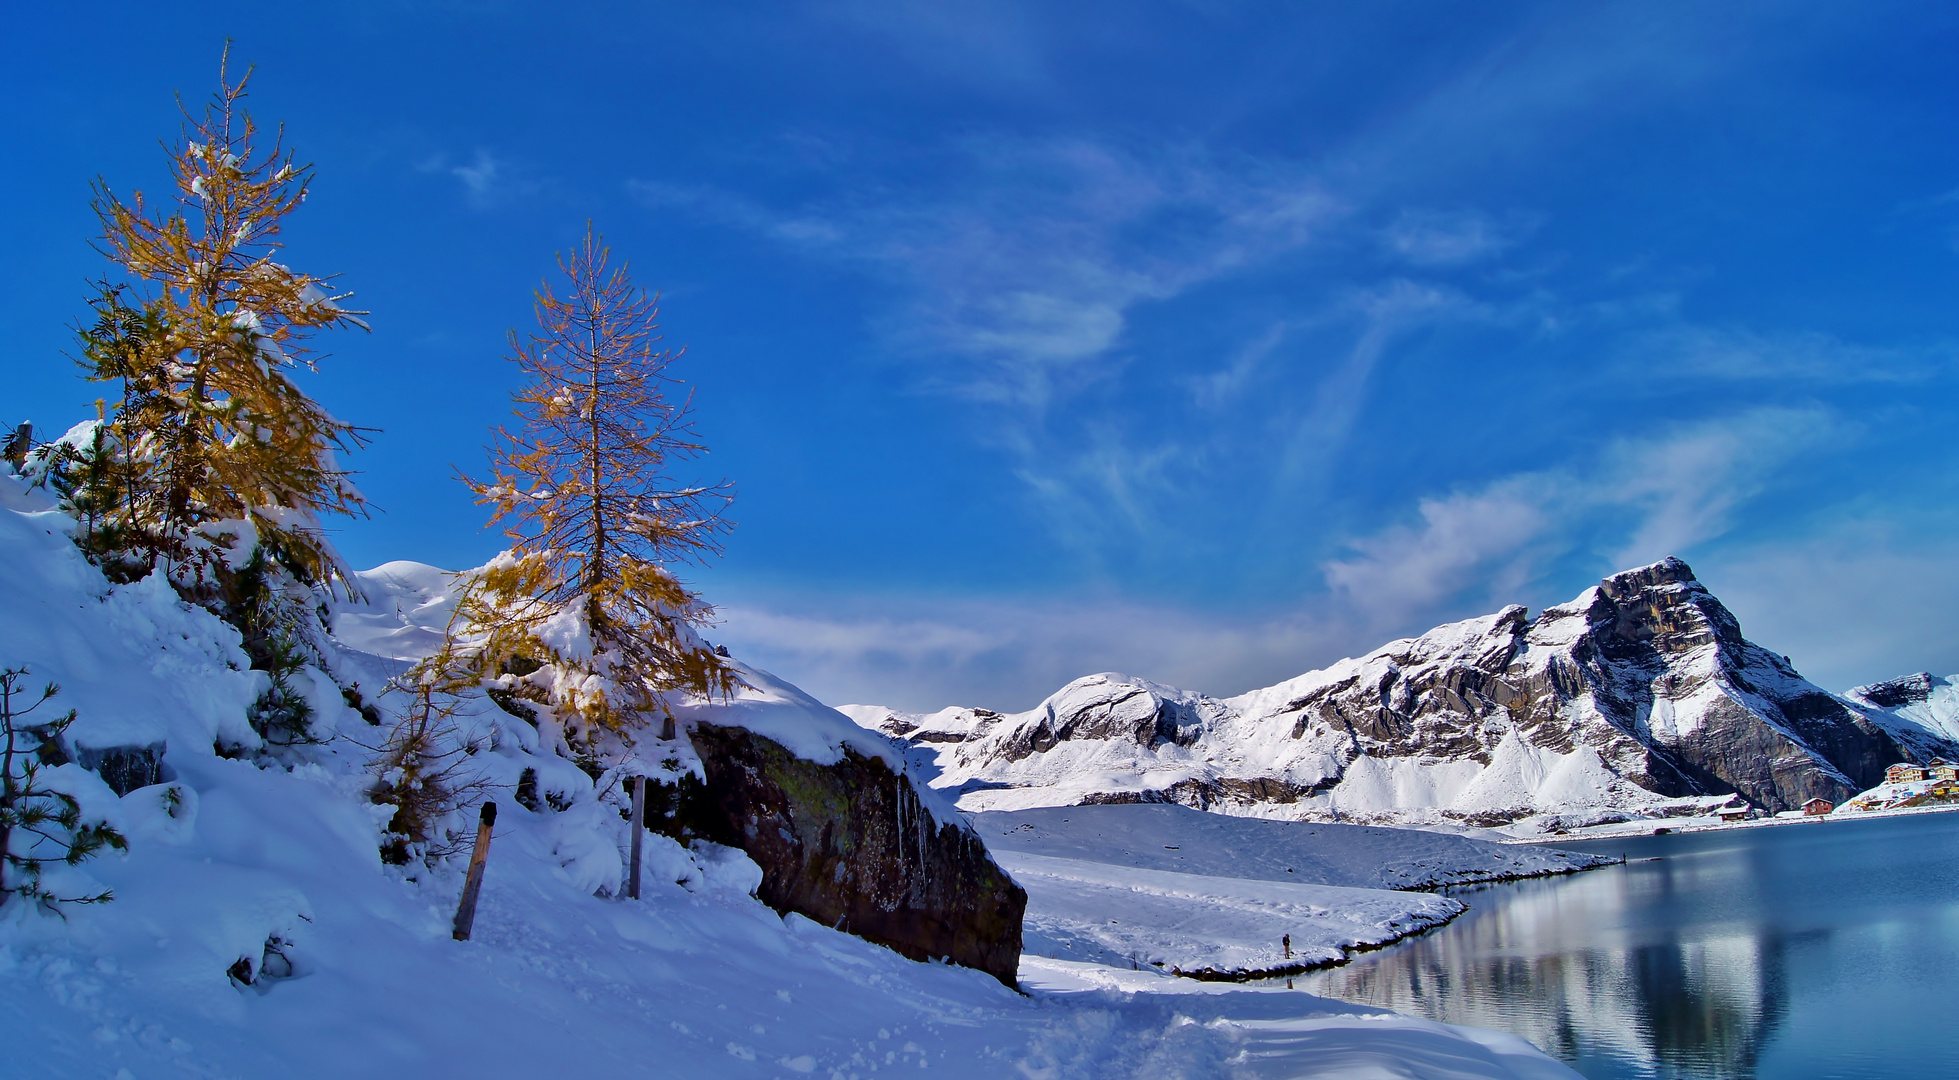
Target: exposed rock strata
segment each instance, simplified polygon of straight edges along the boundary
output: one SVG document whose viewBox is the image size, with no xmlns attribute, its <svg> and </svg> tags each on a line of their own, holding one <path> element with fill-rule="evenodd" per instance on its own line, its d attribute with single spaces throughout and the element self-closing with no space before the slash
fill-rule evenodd
<svg viewBox="0 0 1959 1080">
<path fill-rule="evenodd" d="M 1490 827 L 1536 816 L 1547 828 L 1637 814 L 1682 813 L 1737 798 L 1769 812 L 1790 809 L 1815 796 L 1838 802 L 1880 781 L 1884 765 L 1919 753 L 1889 724 L 1803 680 L 1787 659 L 1745 640 L 1734 616 L 1676 558 L 1609 577 L 1571 602 L 1530 617 L 1522 606 L 1447 626 L 1238 698 L 1216 699 L 1111 673 L 1079 679 L 1030 712 L 1008 717 L 960 710 L 890 719 L 911 742 L 936 744 L 943 783 L 962 787 L 962 806 L 987 810 L 1073 803 L 1166 802 L 1266 816 L 1383 822 L 1445 820 Z"/>
<path fill-rule="evenodd" d="M 980 838 L 961 822 L 938 822 L 922 805 L 910 781 L 878 759 L 844 749 L 842 761 L 827 766 L 797 757 L 774 741 L 742 728 L 699 723 L 690 731 L 706 780 L 665 791 L 653 824 L 676 835 L 693 835 L 744 850 L 765 873 L 757 897 L 779 911 L 796 913 L 886 946 L 915 959 L 943 959 L 990 973 L 1008 986 L 1015 986 L 1026 894 L 994 863 Z"/>
</svg>

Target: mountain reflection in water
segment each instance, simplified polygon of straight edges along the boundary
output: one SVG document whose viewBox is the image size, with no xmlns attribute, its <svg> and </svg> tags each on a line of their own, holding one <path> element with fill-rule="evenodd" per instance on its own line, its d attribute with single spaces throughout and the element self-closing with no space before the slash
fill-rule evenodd
<svg viewBox="0 0 1959 1080">
<path fill-rule="evenodd" d="M 1627 854 L 1630 864 L 1558 879 L 1523 882 L 1457 892 L 1473 909 L 1444 930 L 1296 981 L 1301 990 L 1449 1022 L 1504 1030 L 1526 1037 L 1592 1079 L 1655 1078 L 1795 1080 L 1897 1076 L 1917 1062 L 1948 1060 L 1947 1028 L 1959 993 L 1959 813 L 1573 844 L 1576 848 Z"/>
</svg>

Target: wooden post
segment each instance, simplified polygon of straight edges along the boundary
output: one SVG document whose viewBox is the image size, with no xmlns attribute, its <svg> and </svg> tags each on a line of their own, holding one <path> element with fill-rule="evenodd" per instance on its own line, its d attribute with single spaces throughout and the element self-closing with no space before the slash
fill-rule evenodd
<svg viewBox="0 0 1959 1080">
<path fill-rule="evenodd" d="M 637 900 L 640 896 L 642 857 L 642 843 L 645 818 L 646 776 L 637 776 L 632 779 L 630 865 L 627 892 L 628 897 Z"/>
<path fill-rule="evenodd" d="M 486 802 L 481 807 L 479 826 L 462 896 L 454 920 L 452 936 L 456 941 L 466 941 L 470 938 L 494 824 L 497 814 L 496 802 Z"/>
</svg>

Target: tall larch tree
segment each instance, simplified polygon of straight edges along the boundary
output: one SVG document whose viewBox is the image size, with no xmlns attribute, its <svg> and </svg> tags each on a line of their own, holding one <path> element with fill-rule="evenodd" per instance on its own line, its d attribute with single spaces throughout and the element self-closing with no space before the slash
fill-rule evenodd
<svg viewBox="0 0 1959 1080">
<path fill-rule="evenodd" d="M 691 419 L 691 394 L 668 372 L 681 353 L 660 346 L 657 300 L 632 283 L 627 263 L 612 267 L 609 249 L 589 225 L 579 248 L 558 260 L 567 290 L 562 297 L 547 283 L 536 292 L 537 333 L 511 336 L 511 356 L 528 381 L 513 395 L 516 429 L 499 428 L 490 450 L 491 478 L 465 480 L 507 530 L 513 546 L 470 581 L 457 605 L 450 646 L 434 667 L 546 708 L 574 749 L 589 751 L 604 733 L 627 734 L 658 717 L 670 738 L 673 695 L 724 696 L 738 684 L 730 667 L 696 633 L 713 611 L 674 571 L 719 553 L 731 484 L 683 484 L 674 478 L 675 465 L 705 453 Z"/>
<path fill-rule="evenodd" d="M 139 190 L 126 201 L 98 179 L 93 204 L 102 226 L 101 250 L 127 275 L 128 283 L 102 286 L 95 325 L 83 330 L 84 364 L 91 378 L 121 382 L 122 400 L 109 429 L 121 464 L 111 496 L 99 499 L 124 541 L 153 568 L 162 561 L 181 589 L 208 589 L 228 561 L 221 548 L 258 542 L 268 555 L 310 584 L 353 588 L 351 576 L 323 535 L 320 515 L 359 513 L 364 503 L 335 456 L 361 442 L 359 430 L 332 417 L 293 382 L 297 369 L 317 369 L 309 338 L 323 329 L 365 325 L 328 282 L 279 263 L 283 222 L 305 200 L 313 171 L 285 148 L 283 126 L 266 146 L 244 103 L 251 72 L 231 81 L 226 47 L 218 91 L 198 113 L 179 101 L 185 124 L 175 145 L 166 144 L 171 180 L 169 198 L 151 201 Z"/>
</svg>

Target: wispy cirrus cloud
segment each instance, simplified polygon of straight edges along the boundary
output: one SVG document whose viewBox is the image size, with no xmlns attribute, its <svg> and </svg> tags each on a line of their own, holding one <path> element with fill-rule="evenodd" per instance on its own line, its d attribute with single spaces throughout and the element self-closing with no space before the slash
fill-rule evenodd
<svg viewBox="0 0 1959 1080">
<path fill-rule="evenodd" d="M 1535 224 L 1535 220 L 1514 215 L 1507 221 L 1477 210 L 1442 211 L 1419 209 L 1407 209 L 1400 212 L 1382 234 L 1382 241 L 1389 250 L 1409 263 L 1422 267 L 1454 267 L 1482 261 L 1500 254 L 1515 245 Z"/>
<path fill-rule="evenodd" d="M 876 704 L 911 711 L 931 711 L 957 704 L 1013 711 L 1028 709 L 1072 679 L 1099 671 L 1118 670 L 1210 692 L 1229 693 L 1264 685 L 1335 658 L 1352 637 L 1352 628 L 1308 613 L 1253 620 L 1227 618 L 1168 606 L 1105 600 L 974 599 L 951 601 L 893 598 L 882 602 L 861 600 L 847 611 L 828 601 L 798 612 L 735 603 L 721 608 L 716 640 L 726 640 L 738 655 L 793 680 L 826 702 Z"/>
<path fill-rule="evenodd" d="M 646 206 L 687 208 L 721 222 L 872 268 L 891 285 L 895 300 L 878 323 L 896 353 L 913 358 L 920 383 L 1036 421 L 1058 400 L 1108 374 L 1109 355 L 1122 341 L 1136 306 L 1165 300 L 1231 272 L 1299 248 L 1341 213 L 1339 205 L 1308 172 L 1257 160 L 1220 161 L 1191 147 L 1141 151 L 1091 139 L 1025 139 L 994 135 L 954 140 L 934 151 L 936 183 L 817 199 L 790 209 L 772 208 L 733 193 L 640 180 L 629 188 Z"/>
<path fill-rule="evenodd" d="M 1591 461 L 1503 477 L 1478 487 L 1419 500 L 1415 520 L 1348 540 L 1348 554 L 1321 565 L 1333 594 L 1382 629 L 1406 628 L 1446 609 L 1516 602 L 1532 593 L 1559 561 L 1576 556 L 1605 573 L 1686 552 L 1735 528 L 1742 510 L 1796 457 L 1849 434 L 1848 425 L 1823 409 L 1762 408 L 1727 417 L 1681 425 L 1651 437 L 1614 439 Z"/>
<path fill-rule="evenodd" d="M 465 201 L 474 209 L 487 210 L 535 193 L 541 185 L 528 171 L 510 159 L 478 146 L 466 160 L 458 162 L 447 154 L 437 154 L 421 162 L 416 168 L 419 172 L 450 177 L 460 183 Z"/>
<path fill-rule="evenodd" d="M 1842 516 L 1817 533 L 1748 544 L 1695 566 L 1737 616 L 1750 639 L 1790 656 L 1807 677 L 1833 692 L 1925 670 L 1940 675 L 1959 674 L 1959 656 L 1954 647 L 1951 612 L 1959 608 L 1959 579 L 1950 570 L 1959 560 L 1959 519 L 1943 507 L 1865 509 Z"/>
<path fill-rule="evenodd" d="M 1902 383 L 1921 382 L 1959 368 L 1959 344 L 1948 341 L 1879 345 L 1849 341 L 1831 334 L 1799 330 L 1765 332 L 1746 328 L 1673 323 L 1634 336 L 1623 349 L 1623 363 L 1645 371 L 1686 377 L 1753 382 L 1797 382 L 1805 384 Z"/>
<path fill-rule="evenodd" d="M 1406 521 L 1348 539 L 1345 554 L 1321 562 L 1324 587 L 1260 614 L 1229 615 L 1183 607 L 1096 597 L 1026 599 L 825 598 L 799 614 L 741 601 L 722 608 L 723 636 L 744 655 L 781 672 L 824 698 L 927 711 L 955 703 L 1024 709 L 1075 677 L 1115 669 L 1214 694 L 1241 693 L 1374 648 L 1390 638 L 1516 603 L 1539 605 L 1566 600 L 1599 575 L 1681 554 L 1728 535 L 1782 466 L 1851 430 L 1828 411 L 1765 408 L 1610 443 L 1588 462 L 1507 476 L 1475 488 L 1422 498 Z M 1733 556 L 1701 567 L 1737 581 L 1747 607 L 1808 567 L 1858 556 L 1849 542 L 1808 546 L 1771 545 L 1781 558 L 1740 560 L 1758 569 L 1735 573 Z M 1812 641 L 1823 677 L 1853 669 L 1855 657 Z M 1893 578 L 1925 563 L 1902 559 Z M 1787 602 L 1759 604 L 1777 614 Z"/>
</svg>

